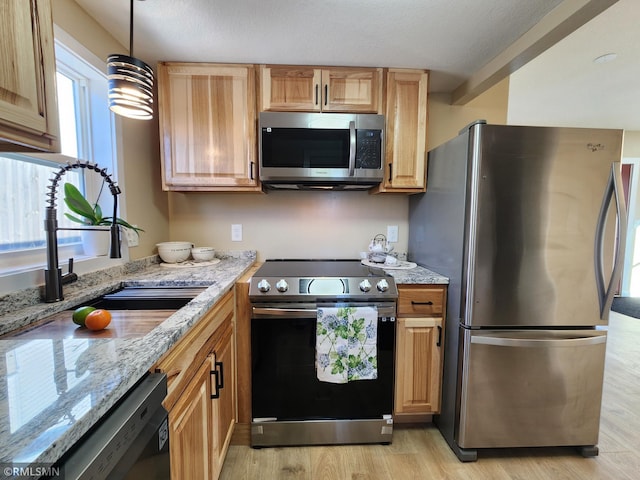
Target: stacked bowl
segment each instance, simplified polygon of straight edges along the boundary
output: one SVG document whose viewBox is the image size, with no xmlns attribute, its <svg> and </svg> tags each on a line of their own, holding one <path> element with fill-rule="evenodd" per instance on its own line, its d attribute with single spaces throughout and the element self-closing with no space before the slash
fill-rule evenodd
<svg viewBox="0 0 640 480">
<path fill-rule="evenodd" d="M 191 254 L 191 249 L 195 246 L 189 242 L 173 241 L 175 242 L 163 242 L 156 244 L 160 258 L 167 263 L 178 263 L 187 260 Z"/>
</svg>

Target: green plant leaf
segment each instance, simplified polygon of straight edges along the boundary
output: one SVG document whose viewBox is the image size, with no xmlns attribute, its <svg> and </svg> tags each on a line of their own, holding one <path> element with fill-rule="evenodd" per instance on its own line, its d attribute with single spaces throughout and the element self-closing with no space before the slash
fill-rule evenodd
<svg viewBox="0 0 640 480">
<path fill-rule="evenodd" d="M 93 206 L 87 201 L 79 190 L 72 183 L 64 183 L 64 190 L 65 196 L 64 200 L 70 210 L 81 218 L 65 213 L 65 216 L 74 222 L 85 225 L 100 226 L 110 226 L 112 222 L 112 217 L 103 217 L 103 213 L 101 207 L 97 203 Z M 137 234 L 144 232 L 143 228 L 135 227 L 124 220 L 120 218 L 116 218 L 116 224 L 132 230 Z"/>
<path fill-rule="evenodd" d="M 76 214 L 87 219 L 83 221 L 79 221 L 71 216 L 67 216 L 72 220 L 81 223 L 91 225 L 98 225 L 95 213 L 93 208 L 76 187 L 70 183 L 64 183 L 64 190 L 65 196 L 64 200 L 69 209 Z"/>
</svg>

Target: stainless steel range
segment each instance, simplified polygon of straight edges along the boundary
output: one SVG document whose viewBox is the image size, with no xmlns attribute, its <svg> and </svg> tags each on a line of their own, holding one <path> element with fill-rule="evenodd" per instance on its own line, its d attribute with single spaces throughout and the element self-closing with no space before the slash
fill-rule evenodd
<svg viewBox="0 0 640 480">
<path fill-rule="evenodd" d="M 267 260 L 251 279 L 249 295 L 252 306 L 252 418 L 251 443 L 253 447 L 272 446 L 364 443 L 391 443 L 393 430 L 393 389 L 397 288 L 393 279 L 380 269 L 366 267 L 356 260 Z"/>
</svg>

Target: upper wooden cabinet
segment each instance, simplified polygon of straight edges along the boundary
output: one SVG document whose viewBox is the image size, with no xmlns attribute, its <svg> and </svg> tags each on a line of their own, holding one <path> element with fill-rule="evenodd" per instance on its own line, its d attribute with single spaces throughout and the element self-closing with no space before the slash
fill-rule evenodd
<svg viewBox="0 0 640 480">
<path fill-rule="evenodd" d="M 419 193 L 426 190 L 427 106 L 428 72 L 420 70 L 388 69 L 386 83 L 386 137 L 385 160 L 385 175 L 383 183 L 371 193 L 392 192 Z"/>
<path fill-rule="evenodd" d="M 365 113 L 382 113 L 382 68 L 373 68 L 313 67 L 301 66 L 261 65 L 260 70 L 260 111 L 350 112 Z"/>
<path fill-rule="evenodd" d="M 51 2 L 47 0 L 4 0 L 0 7 L 1 15 L 0 42 L 3 51 L 0 57 L 0 151 L 31 151 L 60 152 L 59 130 L 55 83 L 56 68 L 55 63 Z"/>
<path fill-rule="evenodd" d="M 160 62 L 158 66 L 158 83 L 159 117 L 164 190 L 191 191 L 260 191 L 257 161 L 255 70 L 254 65 L 190 63 L 176 63 Z"/>
</svg>

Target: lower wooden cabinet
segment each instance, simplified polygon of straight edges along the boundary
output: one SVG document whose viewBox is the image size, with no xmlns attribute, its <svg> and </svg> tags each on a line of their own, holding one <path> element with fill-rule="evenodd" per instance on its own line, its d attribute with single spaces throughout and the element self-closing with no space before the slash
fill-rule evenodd
<svg viewBox="0 0 640 480">
<path fill-rule="evenodd" d="M 234 295 L 231 290 L 157 363 L 155 370 L 166 373 L 168 378 L 168 393 L 164 403 L 169 413 L 171 476 L 172 480 L 185 479 L 217 479 L 220 473 L 236 421 L 236 409 Z"/>
<path fill-rule="evenodd" d="M 235 348 L 233 340 L 232 329 L 228 328 L 214 349 L 214 364 L 215 390 L 212 394 L 213 399 L 211 422 L 213 429 L 211 436 L 212 441 L 211 450 L 211 466 L 213 478 L 217 478 L 222 468 L 227 449 L 229 445 L 236 421 L 235 364 Z"/>
<path fill-rule="evenodd" d="M 212 469 L 210 464 L 212 460 L 210 456 L 212 435 L 211 430 L 212 411 L 211 392 L 211 372 L 212 366 L 211 357 L 208 357 L 190 383 L 180 399 L 171 410 L 169 415 L 170 435 L 171 479 L 210 479 Z"/>
<path fill-rule="evenodd" d="M 423 414 L 434 414 L 440 412 L 441 383 L 442 379 L 443 323 L 445 316 L 446 294 L 446 285 L 399 285 L 398 313 L 396 339 L 396 370 L 394 412 L 394 417 L 402 422 L 402 418 Z"/>
</svg>

